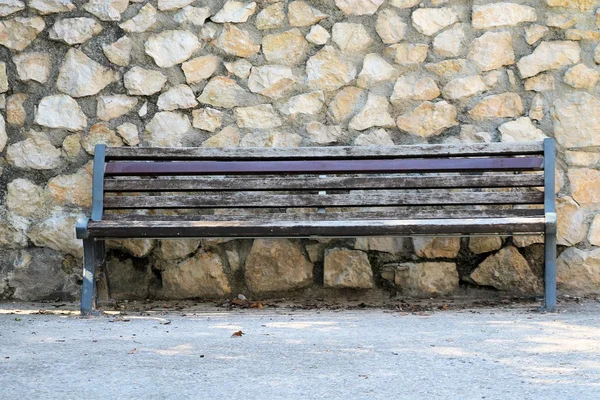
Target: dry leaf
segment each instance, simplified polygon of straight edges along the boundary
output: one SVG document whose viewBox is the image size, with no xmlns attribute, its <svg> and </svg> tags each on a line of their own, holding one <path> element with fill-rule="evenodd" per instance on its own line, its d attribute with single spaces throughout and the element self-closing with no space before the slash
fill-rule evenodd
<svg viewBox="0 0 600 400">
<path fill-rule="evenodd" d="M 127 353 L 129 354 L 135 354 L 137 350 L 138 349 L 134 348 L 132 350 Z"/>
<path fill-rule="evenodd" d="M 258 301 L 260 302 L 255 302 L 250 305 L 250 309 L 251 308 L 263 309 L 264 307 L 262 303 L 262 302 Z"/>
<path fill-rule="evenodd" d="M 243 337 L 241 336 L 245 334 L 245 333 L 240 330 L 241 331 L 234 332 L 231 337 Z"/>
</svg>

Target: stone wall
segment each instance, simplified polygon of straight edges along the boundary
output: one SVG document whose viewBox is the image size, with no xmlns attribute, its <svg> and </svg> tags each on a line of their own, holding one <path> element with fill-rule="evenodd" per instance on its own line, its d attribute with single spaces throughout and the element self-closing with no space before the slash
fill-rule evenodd
<svg viewBox="0 0 600 400">
<path fill-rule="evenodd" d="M 449 0 L 350 0 L 262 1 L 157 0 L 0 0 L 0 299 L 76 298 L 81 280 L 82 245 L 74 236 L 75 218 L 89 211 L 93 146 L 98 142 L 116 146 L 289 146 L 376 145 L 539 140 L 549 135 L 558 142 L 559 276 L 560 293 L 600 293 L 600 94 L 597 83 L 600 77 L 600 5 L 594 0 L 515 0 L 510 2 Z M 113 295 L 118 298 L 167 298 L 222 297 L 238 293 L 287 294 L 334 293 L 350 287 L 373 292 L 387 290 L 418 296 L 444 295 L 472 285 L 525 294 L 542 292 L 542 246 L 536 237 L 459 239 L 391 238 L 349 240 L 127 241 L 109 243 L 108 269 Z"/>
</svg>

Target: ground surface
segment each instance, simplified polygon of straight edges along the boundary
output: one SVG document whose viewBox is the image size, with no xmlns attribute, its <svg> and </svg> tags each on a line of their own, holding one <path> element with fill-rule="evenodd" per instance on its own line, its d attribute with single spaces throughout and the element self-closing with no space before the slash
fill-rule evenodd
<svg viewBox="0 0 600 400">
<path fill-rule="evenodd" d="M 9 399 L 164 399 L 419 399 L 599 399 L 600 395 L 600 303 L 592 301 L 564 304 L 559 314 L 532 313 L 533 304 L 497 305 L 493 308 L 433 307 L 413 307 L 414 311 L 383 309 L 295 309 L 280 307 L 233 309 L 211 306 L 181 309 L 153 307 L 151 311 L 112 315 L 83 319 L 68 312 L 75 305 L 0 304 L 0 398 Z M 237 331 L 243 331 L 243 337 L 231 337 Z"/>
</svg>

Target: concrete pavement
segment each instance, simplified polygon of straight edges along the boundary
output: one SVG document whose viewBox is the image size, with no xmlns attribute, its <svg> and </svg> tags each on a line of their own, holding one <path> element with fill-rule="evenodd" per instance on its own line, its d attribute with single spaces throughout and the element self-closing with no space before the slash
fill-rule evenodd
<svg viewBox="0 0 600 400">
<path fill-rule="evenodd" d="M 417 313 L 410 313 L 373 309 L 346 311 L 296 311 L 284 308 L 227 311 L 216 307 L 195 310 L 161 311 L 123 316 L 106 316 L 84 319 L 68 314 L 36 314 L 37 306 L 0 303 L 0 399 L 318 399 L 600 399 L 600 303 L 589 301 L 585 305 L 571 304 L 559 314 L 537 314 L 528 306 L 485 308 Z M 233 333 L 242 330 L 242 337 L 232 337 Z"/>
</svg>

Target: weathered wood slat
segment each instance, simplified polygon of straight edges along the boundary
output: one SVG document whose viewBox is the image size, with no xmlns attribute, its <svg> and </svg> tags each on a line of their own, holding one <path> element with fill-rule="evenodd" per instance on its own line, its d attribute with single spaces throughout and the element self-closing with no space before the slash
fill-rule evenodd
<svg viewBox="0 0 600 400">
<path fill-rule="evenodd" d="M 118 221 L 238 221 L 330 221 L 384 219 L 460 219 L 483 218 L 530 217 L 544 217 L 544 209 L 519 209 L 497 210 L 447 209 L 449 208 L 439 209 L 421 210 L 412 208 L 400 210 L 392 210 L 384 212 L 376 211 L 350 212 L 332 212 L 320 213 L 316 212 L 300 213 L 277 213 L 237 214 L 233 215 L 227 214 L 187 215 L 156 215 L 128 214 L 105 214 L 105 220 Z"/>
<path fill-rule="evenodd" d="M 425 157 L 474 156 L 515 155 L 542 154 L 543 146 L 541 142 L 525 142 L 521 143 L 488 143 L 466 144 L 436 144 L 382 147 L 378 146 L 354 146 L 287 148 L 156 148 L 142 148 L 126 147 L 108 148 L 106 154 L 107 160 L 266 160 L 285 159 L 289 160 L 363 158 Z"/>
<path fill-rule="evenodd" d="M 412 206 L 435 205 L 467 205 L 504 204 L 538 204 L 543 203 L 543 193 L 534 191 L 526 192 L 467 192 L 445 193 L 436 192 L 426 193 L 366 193 L 332 194 L 319 194 L 277 195 L 246 192 L 185 196 L 105 196 L 105 209 L 188 208 L 270 208 L 293 207 L 343 207 L 366 206 Z"/>
<path fill-rule="evenodd" d="M 351 189 L 389 189 L 466 188 L 521 187 L 542 187 L 545 181 L 542 174 L 496 174 L 494 175 L 456 175 L 434 176 L 401 176 L 339 177 L 335 176 L 323 178 L 274 177 L 258 178 L 223 178 L 219 177 L 184 179 L 161 178 L 111 179 L 106 180 L 104 186 L 105 192 L 182 191 L 230 191 L 295 190 L 305 191 Z"/>
<path fill-rule="evenodd" d="M 462 220 L 444 219 L 402 220 L 304 221 L 271 221 L 267 222 L 255 221 L 107 221 L 91 222 L 88 228 L 91 234 L 96 237 L 112 238 L 127 237 L 156 238 L 175 237 L 179 238 L 192 237 L 308 237 L 318 236 L 333 237 L 377 236 L 386 235 L 397 236 L 404 235 L 489 234 L 535 233 L 544 231 L 545 218 L 515 218 L 460 219 Z"/>
<path fill-rule="evenodd" d="M 364 173 L 426 172 L 495 171 L 530 171 L 541 170 L 543 163 L 543 157 L 520 157 L 504 158 L 469 158 L 447 159 L 392 159 L 380 160 L 374 159 L 352 160 L 318 160 L 296 161 L 193 161 L 183 162 L 179 161 L 167 162 L 133 162 L 119 161 L 106 164 L 105 175 L 141 176 L 178 175 L 209 175 L 290 174 Z"/>
</svg>

